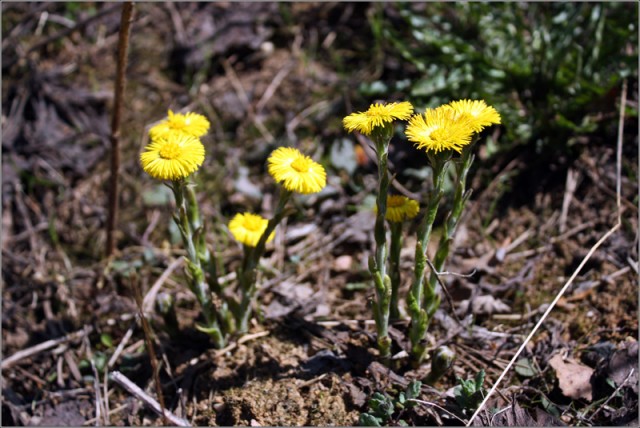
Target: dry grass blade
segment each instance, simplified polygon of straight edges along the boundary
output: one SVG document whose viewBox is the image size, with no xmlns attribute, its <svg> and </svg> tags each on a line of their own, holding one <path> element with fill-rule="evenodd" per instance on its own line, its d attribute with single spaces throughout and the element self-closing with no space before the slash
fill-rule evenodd
<svg viewBox="0 0 640 428">
<path fill-rule="evenodd" d="M 124 375 L 118 371 L 110 372 L 110 378 L 146 404 L 152 410 L 159 415 L 163 415 L 174 426 L 191 426 L 186 420 L 178 417 L 162 407 L 158 402 L 148 395 L 141 389 Z"/>
<path fill-rule="evenodd" d="M 171 263 L 153 285 L 149 290 L 145 296 L 142 303 L 142 310 L 145 312 L 149 312 L 153 307 L 155 300 L 157 294 L 160 289 L 169 276 L 173 273 L 174 270 L 181 266 L 184 261 L 184 258 L 177 258 Z"/>
<path fill-rule="evenodd" d="M 143 329 L 147 349 L 149 354 L 149 358 L 152 369 L 153 377 L 162 417 L 165 425 L 168 425 L 168 419 L 165 414 L 167 410 L 166 410 L 159 377 L 159 369 L 155 352 L 151 329 L 144 314 L 143 301 L 139 284 L 138 285 L 137 277 L 132 276 L 131 284 L 133 288 L 136 302 L 139 311 L 139 315 Z"/>
<path fill-rule="evenodd" d="M 4 370 L 12 366 L 21 360 L 35 355 L 39 353 L 55 347 L 63 343 L 79 339 L 89 334 L 94 329 L 88 325 L 87 327 L 58 339 L 52 339 L 26 349 L 19 351 L 2 361 L 0 368 Z"/>
<path fill-rule="evenodd" d="M 546 319 L 549 314 L 554 308 L 560 299 L 568 289 L 582 269 L 599 247 L 614 233 L 621 227 L 621 158 L 625 111 L 626 99 L 627 81 L 626 79 L 623 81 L 620 108 L 617 145 L 616 168 L 616 181 L 617 185 L 616 190 L 617 193 L 616 198 L 617 220 L 616 224 L 603 235 L 591 248 L 568 280 L 561 289 L 520 347 L 504 370 L 467 423 L 466 426 L 470 426 L 482 410 L 495 391 L 502 380 L 510 370 L 522 352 Z"/>
</svg>

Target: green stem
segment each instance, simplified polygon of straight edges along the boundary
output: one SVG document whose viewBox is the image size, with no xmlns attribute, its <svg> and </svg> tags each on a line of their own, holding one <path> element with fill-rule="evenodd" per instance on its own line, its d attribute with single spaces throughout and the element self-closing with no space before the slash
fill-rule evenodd
<svg viewBox="0 0 640 428">
<path fill-rule="evenodd" d="M 418 229 L 415 256 L 414 278 L 408 297 L 408 307 L 411 318 L 411 324 L 409 334 L 412 346 L 412 354 L 417 363 L 423 360 L 425 351 L 424 338 L 430 320 L 424 304 L 425 297 L 431 299 L 435 298 L 425 287 L 424 276 L 428 246 L 434 222 L 443 193 L 444 176 L 449 156 L 436 154 L 430 156 L 433 173 L 433 189 L 428 200 L 427 211 Z"/>
<path fill-rule="evenodd" d="M 186 204 L 187 212 L 192 230 L 196 231 L 198 229 L 202 226 L 202 222 L 200 217 L 198 205 L 195 192 L 195 185 L 192 183 L 188 183 L 185 185 L 186 191 Z"/>
<path fill-rule="evenodd" d="M 450 250 L 450 245 L 463 209 L 470 195 L 470 191 L 466 191 L 466 182 L 468 173 L 474 158 L 471 150 L 474 145 L 470 145 L 463 149 L 460 159 L 455 163 L 456 173 L 456 185 L 452 209 L 447 218 L 443 226 L 443 231 L 434 260 L 433 265 L 437 272 L 442 271 Z M 429 287 L 435 290 L 437 286 L 437 276 L 435 272 L 432 272 L 429 279 Z M 436 307 L 433 312 L 438 308 Z"/>
<path fill-rule="evenodd" d="M 240 303 L 235 307 L 236 317 L 236 325 L 238 332 L 243 333 L 248 331 L 248 325 L 251 315 L 251 307 L 255 296 L 256 286 L 256 269 L 260 259 L 264 253 L 267 240 L 276 227 L 281 221 L 285 214 L 284 208 L 292 193 L 282 187 L 280 194 L 279 200 L 272 219 L 268 223 L 266 228 L 255 248 L 244 246 L 244 256 L 242 265 L 238 271 L 239 285 L 241 296 Z"/>
<path fill-rule="evenodd" d="M 393 132 L 393 126 L 389 123 L 371 136 L 375 142 L 378 161 L 378 171 L 379 187 L 376 202 L 377 210 L 374 231 L 374 236 L 376 245 L 374 263 L 370 268 L 376 292 L 376 300 L 373 305 L 374 317 L 376 323 L 378 348 L 383 359 L 390 357 L 391 341 L 388 335 L 388 328 L 391 297 L 391 281 L 386 272 L 386 234 L 385 221 L 387 206 L 387 194 L 390 181 L 388 174 L 388 148 Z"/>
<path fill-rule="evenodd" d="M 201 245 L 197 245 L 198 237 L 192 228 L 192 222 L 188 213 L 190 202 L 187 195 L 185 199 L 185 191 L 188 185 L 184 180 L 173 182 L 171 187 L 175 195 L 177 214 L 173 217 L 180 230 L 184 244 L 187 250 L 187 269 L 190 274 L 190 287 L 200 304 L 206 325 L 197 329 L 209 334 L 212 338 L 216 347 L 221 349 L 225 344 L 225 336 L 218 323 L 218 314 L 215 306 L 211 298 L 211 293 L 209 285 L 206 281 L 204 272 L 201 261 L 202 252 L 198 250 Z"/>
<path fill-rule="evenodd" d="M 390 319 L 395 320 L 400 319 L 398 296 L 400 284 L 400 253 L 402 246 L 402 222 L 392 222 L 390 225 L 391 235 L 390 258 L 390 266 L 389 275 L 391 282 L 390 318 Z"/>
</svg>

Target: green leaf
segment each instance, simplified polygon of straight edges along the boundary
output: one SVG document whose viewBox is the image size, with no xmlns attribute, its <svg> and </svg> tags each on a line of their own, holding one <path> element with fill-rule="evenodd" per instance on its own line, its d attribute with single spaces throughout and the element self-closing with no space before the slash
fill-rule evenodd
<svg viewBox="0 0 640 428">
<path fill-rule="evenodd" d="M 106 333 L 104 333 L 100 335 L 100 340 L 103 345 L 108 348 L 112 348 L 113 347 L 113 343 L 112 339 L 110 335 Z"/>
<path fill-rule="evenodd" d="M 96 352 L 94 355 L 93 360 L 97 370 L 101 373 L 103 372 L 106 366 L 107 362 L 107 358 L 105 354 L 101 352 Z"/>
<path fill-rule="evenodd" d="M 410 382 L 407 388 L 406 393 L 408 399 L 417 399 L 421 391 L 422 382 L 420 381 L 413 381 L 411 382 Z"/>
<path fill-rule="evenodd" d="M 477 374 L 475 378 L 475 390 L 478 391 L 482 390 L 483 382 L 484 384 L 485 373 L 484 369 L 481 369 Z"/>
<path fill-rule="evenodd" d="M 373 426 L 378 427 L 382 426 L 381 423 L 382 421 L 378 418 L 374 416 L 367 413 L 363 413 L 359 415 L 358 425 L 361 426 Z"/>
<path fill-rule="evenodd" d="M 520 376 L 527 377 L 531 377 L 535 376 L 538 372 L 537 368 L 533 364 L 531 360 L 527 358 L 521 358 L 516 362 L 515 366 L 515 370 Z"/>
</svg>

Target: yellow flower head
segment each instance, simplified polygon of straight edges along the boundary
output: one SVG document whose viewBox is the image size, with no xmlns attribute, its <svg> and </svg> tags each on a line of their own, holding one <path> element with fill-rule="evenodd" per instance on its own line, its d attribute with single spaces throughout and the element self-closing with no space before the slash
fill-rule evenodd
<svg viewBox="0 0 640 428">
<path fill-rule="evenodd" d="M 281 147 L 272 152 L 268 160 L 268 171 L 274 178 L 277 182 L 281 182 L 287 190 L 304 194 L 316 193 L 322 190 L 326 184 L 326 173 L 322 165 L 315 162 L 309 157 L 304 155 L 295 148 Z"/>
<path fill-rule="evenodd" d="M 376 103 L 371 105 L 366 112 L 353 113 L 343 119 L 343 124 L 345 129 L 350 132 L 357 131 L 365 135 L 369 135 L 373 132 L 374 128 L 383 126 L 387 123 L 391 123 L 396 119 L 403 120 L 407 120 L 413 112 L 413 106 L 408 102 L 393 103 L 385 104 Z"/>
<path fill-rule="evenodd" d="M 268 220 L 256 214 L 247 213 L 239 214 L 241 213 L 235 215 L 228 225 L 229 229 L 236 240 L 249 247 L 256 247 L 261 237 L 267 228 Z M 268 238 L 266 242 L 270 242 L 275 237 L 275 230 Z"/>
<path fill-rule="evenodd" d="M 181 132 L 198 138 L 203 136 L 208 132 L 210 125 L 209 121 L 202 115 L 195 113 L 189 112 L 185 114 L 175 114 L 169 109 L 167 119 L 149 129 L 149 135 L 152 140 L 175 132 Z"/>
<path fill-rule="evenodd" d="M 435 109 L 428 109 L 422 114 L 415 114 L 410 120 L 405 132 L 409 141 L 416 143 L 417 147 L 429 151 L 438 152 L 451 149 L 460 152 L 464 146 L 470 143 L 472 134 L 474 130 L 472 126 L 471 121 L 468 117 L 458 117 L 455 111 L 451 108 L 447 106 L 442 106 Z"/>
<path fill-rule="evenodd" d="M 387 209 L 385 218 L 391 222 L 399 223 L 413 218 L 418 214 L 419 210 L 418 202 L 405 196 L 395 195 L 391 195 L 387 197 Z"/>
<path fill-rule="evenodd" d="M 159 137 L 146 146 L 144 151 L 140 156 L 141 165 L 145 171 L 154 178 L 162 180 L 176 180 L 187 177 L 194 172 L 202 165 L 205 155 L 205 149 L 200 140 L 192 136 L 180 133 L 171 133 L 164 137 Z"/>
<path fill-rule="evenodd" d="M 462 118 L 469 118 L 474 131 L 479 132 L 485 127 L 495 124 L 501 124 L 501 119 L 500 114 L 492 107 L 487 105 L 484 100 L 460 100 L 451 102 L 447 106 L 453 109 L 457 113 L 457 117 Z"/>
</svg>

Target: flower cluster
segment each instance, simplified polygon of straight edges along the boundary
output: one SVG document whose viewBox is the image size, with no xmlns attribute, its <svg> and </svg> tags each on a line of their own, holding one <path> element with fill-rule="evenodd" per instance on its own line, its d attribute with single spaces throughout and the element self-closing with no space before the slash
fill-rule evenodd
<svg viewBox="0 0 640 428">
<path fill-rule="evenodd" d="M 145 147 L 144 151 L 140 156 L 140 161 L 143 168 L 149 175 L 156 179 L 174 181 L 186 178 L 197 170 L 204 163 L 205 149 L 199 138 L 207 133 L 210 125 L 208 120 L 202 115 L 189 112 L 185 114 L 176 114 L 169 110 L 167 119 L 152 127 L 149 132 L 151 142 Z"/>
<path fill-rule="evenodd" d="M 346 130 L 350 132 L 357 131 L 365 135 L 371 135 L 375 128 L 384 126 L 386 124 L 391 123 L 395 120 L 407 120 L 413 112 L 413 106 L 408 102 L 382 104 L 378 103 L 371 105 L 369 109 L 365 112 L 354 113 L 348 116 L 343 119 L 343 124 Z"/>
<path fill-rule="evenodd" d="M 462 148 L 470 144 L 473 134 L 481 131 L 488 126 L 501 123 L 500 115 L 493 107 L 489 106 L 482 100 L 470 100 L 466 99 L 452 102 L 439 107 L 426 109 L 423 114 L 413 114 L 413 106 L 408 102 L 396 102 L 387 104 L 373 103 L 366 112 L 352 113 L 343 119 L 343 124 L 346 130 L 350 132 L 357 131 L 365 135 L 370 136 L 376 128 L 380 128 L 396 120 L 408 120 L 408 125 L 405 132 L 408 140 L 414 142 L 418 148 L 437 153 L 442 151 L 453 150 L 460 153 Z"/>
<path fill-rule="evenodd" d="M 483 101 L 460 100 L 452 102 L 434 109 L 428 109 L 422 114 L 416 114 L 410 118 L 406 131 L 408 140 L 414 142 L 418 148 L 437 153 L 442 151 L 453 150 L 460 153 L 462 148 L 470 144 L 473 134 L 481 131 L 484 127 L 500 123 L 500 116 L 494 108 L 489 106 Z"/>
<path fill-rule="evenodd" d="M 352 113 L 343 119 L 344 128 L 350 132 L 357 131 L 370 137 L 374 143 L 378 160 L 378 193 L 376 201 L 376 220 L 374 228 L 374 236 L 376 243 L 375 256 L 369 265 L 376 293 L 372 306 L 378 337 L 378 347 L 382 358 L 389 358 L 391 341 L 388 335 L 388 321 L 400 317 L 398 292 L 401 283 L 400 254 L 402 243 L 402 222 L 416 217 L 419 211 L 418 202 L 403 196 L 387 196 L 390 182 L 387 169 L 389 144 L 394 135 L 393 123 L 397 120 L 408 121 L 404 135 L 420 149 L 425 150 L 432 168 L 433 187 L 428 196 L 425 214 L 417 231 L 414 280 L 406 300 L 412 320 L 409 335 L 412 346 L 411 353 L 419 362 L 424 356 L 424 337 L 428 325 L 440 302 L 435 285 L 437 273 L 433 272 L 425 285 L 426 251 L 444 189 L 444 176 L 450 164 L 454 164 L 456 177 L 452 208 L 446 217 L 443 231 L 434 262 L 436 271 L 441 269 L 448 254 L 454 231 L 465 203 L 470 193 L 466 191 L 466 179 L 473 157 L 469 149 L 476 140 L 474 136 L 486 127 L 502 122 L 499 113 L 483 101 L 463 99 L 435 108 L 428 108 L 422 113 L 413 113 L 413 106 L 407 102 L 397 102 L 386 104 L 375 103 L 365 112 Z M 391 243 L 387 260 L 387 236 L 384 219 L 389 223 Z M 454 152 L 460 155 L 453 158 Z"/>
<path fill-rule="evenodd" d="M 295 148 L 281 147 L 272 152 L 267 161 L 268 171 L 277 183 L 281 183 L 286 192 L 281 195 L 288 197 L 290 192 L 295 192 L 303 194 L 319 193 L 326 185 L 326 173 L 323 167 Z M 258 215 L 247 213 L 236 215 L 229 225 L 229 229 L 236 240 L 249 247 L 256 247 L 262 235 L 266 230 L 268 221 Z M 274 232 L 272 232 L 266 242 L 272 241 Z"/>
<path fill-rule="evenodd" d="M 176 204 L 175 222 L 181 234 L 186 251 L 186 268 L 189 288 L 195 295 L 201 307 L 205 324 L 196 326 L 199 330 L 209 334 L 217 348 L 223 348 L 230 333 L 247 331 L 255 297 L 256 270 L 267 243 L 273 240 L 276 227 L 285 215 L 285 205 L 294 192 L 305 194 L 317 193 L 326 186 L 326 173 L 323 167 L 295 149 L 282 147 L 275 150 L 268 159 L 268 171 L 283 188 L 272 218 L 268 219 L 253 213 L 237 213 L 227 225 L 234 238 L 244 246 L 244 259 L 237 272 L 237 285 L 235 293 L 223 293 L 218 281 L 216 259 L 210 248 L 205 241 L 205 223 L 201 217 L 193 184 L 188 178 L 204 163 L 205 149 L 200 139 L 209 131 L 210 123 L 204 116 L 190 112 L 183 114 L 168 111 L 168 117 L 148 130 L 150 141 L 140 156 L 141 167 L 153 178 L 165 180 L 174 193 Z"/>
</svg>

